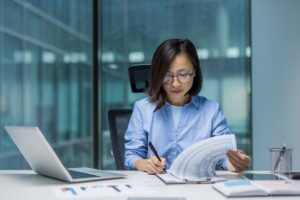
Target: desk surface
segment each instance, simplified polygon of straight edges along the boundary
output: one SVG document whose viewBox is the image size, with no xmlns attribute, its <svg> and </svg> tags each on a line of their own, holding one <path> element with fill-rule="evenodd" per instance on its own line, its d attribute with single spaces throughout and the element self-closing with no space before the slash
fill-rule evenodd
<svg viewBox="0 0 300 200">
<path fill-rule="evenodd" d="M 135 171 L 118 171 L 119 173 L 123 173 L 127 175 L 127 179 L 120 179 L 88 182 L 84 183 L 71 184 L 42 176 L 36 174 L 30 170 L 0 170 L 0 198 L 4 200 L 31 199 L 29 200 L 41 199 L 45 200 L 64 199 L 57 195 L 56 191 L 64 187 L 77 187 L 87 184 L 92 185 L 129 184 L 134 188 L 142 186 L 137 195 L 135 194 L 130 194 L 108 195 L 105 193 L 95 197 L 87 197 L 82 199 L 97 199 L 101 198 L 108 199 L 122 199 L 126 200 L 128 196 L 147 197 L 184 197 L 188 200 L 204 199 L 207 200 L 221 200 L 226 199 L 225 197 L 213 189 L 211 184 L 190 184 L 170 185 L 166 185 L 155 176 L 146 174 L 146 173 Z M 273 198 L 277 200 L 294 199 L 299 199 L 299 197 L 280 197 L 267 197 L 269 200 Z M 300 186 L 300 181 L 292 181 L 292 184 L 296 184 Z M 253 196 L 248 198 L 240 198 L 244 200 L 249 199 L 253 200 Z M 258 197 L 254 200 L 267 199 L 263 197 Z M 234 200 L 238 200 L 239 198 L 234 198 Z M 65 199 L 72 199 L 73 198 L 64 198 Z"/>
</svg>

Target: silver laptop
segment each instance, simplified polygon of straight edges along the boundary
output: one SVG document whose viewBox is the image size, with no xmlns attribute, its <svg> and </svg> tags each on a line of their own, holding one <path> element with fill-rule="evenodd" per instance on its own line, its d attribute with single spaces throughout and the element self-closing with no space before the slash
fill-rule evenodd
<svg viewBox="0 0 300 200">
<path fill-rule="evenodd" d="M 25 158 L 29 165 L 33 170 L 39 174 L 53 178 L 58 179 L 69 182 L 80 182 L 98 180 L 102 180 L 119 178 L 123 178 L 127 175 L 116 173 L 110 172 L 89 168 L 74 168 L 66 169 L 38 127 L 14 126 L 5 126 L 6 130 L 14 142 Z"/>
</svg>

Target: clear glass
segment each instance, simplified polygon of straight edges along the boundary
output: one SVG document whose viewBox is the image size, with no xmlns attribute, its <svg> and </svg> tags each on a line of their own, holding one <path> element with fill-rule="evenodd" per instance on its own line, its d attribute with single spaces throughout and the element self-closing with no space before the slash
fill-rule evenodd
<svg viewBox="0 0 300 200">
<path fill-rule="evenodd" d="M 133 107 L 135 101 L 146 96 L 142 93 L 131 93 L 128 74 L 128 67 L 135 64 L 150 63 L 155 50 L 162 41 L 172 38 L 188 38 L 195 44 L 204 74 L 204 83 L 203 88 L 199 95 L 205 96 L 220 103 L 230 128 L 237 136 L 238 148 L 242 149 L 251 156 L 251 58 L 250 35 L 250 0 L 243 0 L 216 0 L 212 1 L 208 0 L 133 0 L 129 1 L 119 0 L 101 0 L 99 4 L 99 19 L 100 25 L 99 34 L 101 77 L 101 106 L 100 115 L 101 122 L 103 162 L 103 168 L 114 169 L 114 162 L 111 152 L 111 147 L 107 117 L 107 111 L 111 108 Z"/>
<path fill-rule="evenodd" d="M 3 128 L 4 125 L 19 125 L 38 126 L 42 131 L 64 164 L 69 167 L 92 166 L 93 150 L 92 152 L 91 115 L 92 111 L 91 104 L 92 79 L 91 75 L 92 63 L 91 59 L 92 45 L 91 31 L 92 15 L 92 0 L 83 1 L 79 0 L 69 1 L 53 0 L 49 1 L 45 0 L 40 1 L 30 0 L 17 1 L 7 0 L 0 0 L 0 169 L 28 169 L 29 167 L 16 147 Z"/>
<path fill-rule="evenodd" d="M 271 158 L 271 163 L 270 167 L 271 167 L 270 171 L 274 173 L 282 173 L 291 172 L 292 170 L 292 153 L 293 149 L 289 148 L 285 149 L 284 151 L 280 148 L 271 148 L 269 149 Z"/>
</svg>

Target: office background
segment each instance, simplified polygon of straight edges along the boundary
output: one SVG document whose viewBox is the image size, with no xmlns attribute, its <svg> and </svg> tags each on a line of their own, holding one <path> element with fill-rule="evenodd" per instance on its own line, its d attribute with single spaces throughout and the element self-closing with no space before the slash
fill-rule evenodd
<svg viewBox="0 0 300 200">
<path fill-rule="evenodd" d="M 204 88 L 201 94 L 220 102 L 232 130 L 237 135 L 239 147 L 251 155 L 253 142 L 254 169 L 267 169 L 269 165 L 268 148 L 274 145 L 279 146 L 284 142 L 295 149 L 294 153 L 300 152 L 295 143 L 299 137 L 297 133 L 297 103 L 299 99 L 296 90 L 299 61 L 299 44 L 298 40 L 299 26 L 294 19 L 298 19 L 299 0 L 255 0 L 251 1 L 229 0 L 188 0 L 143 1 L 103 0 L 98 2 L 97 14 L 99 18 L 99 48 L 97 53 L 99 62 L 99 130 L 99 156 L 101 168 L 114 169 L 107 119 L 107 112 L 110 108 L 123 107 L 132 107 L 134 101 L 145 96 L 131 93 L 127 73 L 128 66 L 140 63 L 149 63 L 154 50 L 161 41 L 175 37 L 191 39 L 195 43 L 204 71 Z M 0 165 L 1 169 L 28 168 L 27 164 L 5 132 L 3 126 L 7 124 L 39 126 L 66 166 L 93 166 L 93 111 L 92 102 L 93 88 L 92 75 L 93 45 L 92 0 L 53 1 L 17 0 L 0 0 Z M 299 161 L 294 155 L 294 165 L 299 168 Z"/>
</svg>

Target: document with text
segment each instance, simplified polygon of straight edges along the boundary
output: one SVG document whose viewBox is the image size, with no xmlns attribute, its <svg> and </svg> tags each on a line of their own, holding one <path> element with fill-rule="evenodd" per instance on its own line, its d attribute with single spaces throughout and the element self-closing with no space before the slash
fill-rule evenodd
<svg viewBox="0 0 300 200">
<path fill-rule="evenodd" d="M 158 177 L 167 184 L 186 183 L 211 183 L 220 181 L 224 181 L 225 179 L 216 175 L 216 165 L 221 162 L 225 162 L 226 158 L 226 154 L 228 150 L 236 150 L 236 140 L 234 134 L 227 134 L 229 135 L 224 135 L 212 137 L 198 142 L 187 148 L 175 159 L 167 173 L 161 174 L 157 174 Z"/>
<path fill-rule="evenodd" d="M 145 186 L 139 186 L 128 184 L 119 183 L 109 184 L 88 183 L 86 184 L 81 184 L 71 185 L 59 186 L 53 187 L 53 191 L 55 195 L 58 199 L 81 199 L 86 198 L 115 197 L 131 196 L 142 195 L 151 195 L 155 194 L 155 192 L 151 187 Z"/>
</svg>

